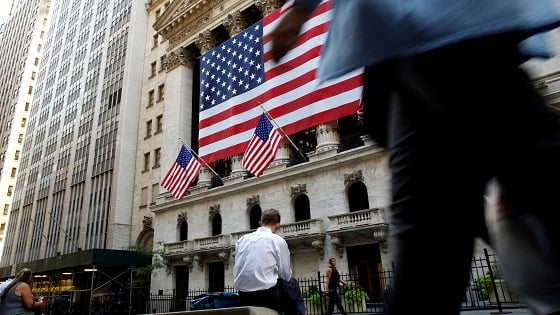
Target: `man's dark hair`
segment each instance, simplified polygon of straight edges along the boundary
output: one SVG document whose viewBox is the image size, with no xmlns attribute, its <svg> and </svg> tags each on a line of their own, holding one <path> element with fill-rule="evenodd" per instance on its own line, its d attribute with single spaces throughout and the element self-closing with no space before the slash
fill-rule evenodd
<svg viewBox="0 0 560 315">
<path fill-rule="evenodd" d="M 279 211 L 275 209 L 268 209 L 264 211 L 263 212 L 261 218 L 261 224 L 264 225 L 279 223 L 280 223 L 280 219 L 281 219 Z"/>
</svg>

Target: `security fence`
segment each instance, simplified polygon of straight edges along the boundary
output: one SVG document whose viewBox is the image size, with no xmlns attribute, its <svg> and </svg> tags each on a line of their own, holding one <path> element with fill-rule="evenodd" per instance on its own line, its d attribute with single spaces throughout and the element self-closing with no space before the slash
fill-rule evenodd
<svg viewBox="0 0 560 315">
<path fill-rule="evenodd" d="M 472 257 L 471 280 L 466 290 L 462 306 L 462 310 L 485 309 L 502 311 L 502 308 L 513 308 L 524 307 L 517 294 L 511 291 L 503 280 L 498 265 L 497 257 L 484 250 L 484 257 Z M 339 292 L 346 311 L 352 313 L 382 314 L 391 295 L 391 286 L 393 278 L 393 270 L 380 270 L 376 272 L 369 272 L 341 274 L 341 278 L 350 285 L 344 287 L 340 287 Z M 146 303 L 146 313 L 153 313 L 189 310 L 191 300 L 203 294 L 211 293 L 206 289 L 194 289 L 182 294 L 151 294 Z M 325 287 L 326 275 L 319 272 L 315 278 L 302 278 L 298 279 L 306 307 L 309 315 L 326 314 L 328 301 L 327 296 L 321 291 Z M 224 287 L 221 292 L 238 293 L 232 286 Z M 434 299 L 433 303 L 437 303 L 438 292 L 434 292 Z M 442 290 L 445 290 L 445 283 L 442 283 Z"/>
</svg>

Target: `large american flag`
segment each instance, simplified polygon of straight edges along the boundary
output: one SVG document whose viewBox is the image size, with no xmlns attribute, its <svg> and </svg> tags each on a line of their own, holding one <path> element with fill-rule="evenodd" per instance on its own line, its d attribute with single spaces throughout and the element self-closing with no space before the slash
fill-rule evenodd
<svg viewBox="0 0 560 315">
<path fill-rule="evenodd" d="M 243 167 L 256 176 L 260 176 L 264 171 L 273 161 L 278 151 L 283 138 L 283 137 L 279 130 L 275 128 L 266 115 L 263 113 L 243 157 L 242 162 Z"/>
<path fill-rule="evenodd" d="M 278 63 L 273 60 L 270 51 L 269 35 L 286 12 L 286 8 L 277 10 L 249 28 L 205 54 L 201 57 L 199 141 L 199 157 L 208 163 L 244 152 L 252 136 L 264 108 L 284 132 L 289 135 L 355 113 L 359 103 L 362 87 L 362 70 L 355 71 L 335 80 L 319 85 L 316 76 L 321 47 L 325 41 L 331 14 L 331 0 L 324 0 L 313 14 L 311 19 L 303 26 L 300 38 L 292 50 Z M 339 43 L 349 45 L 353 43 Z"/>
<path fill-rule="evenodd" d="M 183 144 L 176 160 L 163 179 L 160 186 L 166 189 L 177 199 L 182 199 L 186 194 L 191 184 L 198 176 L 202 165 L 190 152 Z"/>
</svg>

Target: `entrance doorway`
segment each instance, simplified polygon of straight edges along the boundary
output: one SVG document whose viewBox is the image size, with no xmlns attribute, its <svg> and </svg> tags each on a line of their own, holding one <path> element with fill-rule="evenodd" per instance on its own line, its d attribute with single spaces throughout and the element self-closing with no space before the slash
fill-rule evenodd
<svg viewBox="0 0 560 315">
<path fill-rule="evenodd" d="M 184 299 L 186 298 L 188 294 L 189 284 L 189 267 L 185 265 L 180 265 L 182 266 L 177 266 L 175 267 L 176 277 L 176 281 L 175 285 L 177 298 Z"/>
<path fill-rule="evenodd" d="M 346 248 L 347 252 L 350 276 L 353 282 L 363 288 L 368 294 L 370 303 L 382 303 L 385 286 L 385 282 L 383 276 L 383 267 L 381 261 L 380 250 L 378 244 L 365 244 L 367 245 L 351 246 Z"/>
<path fill-rule="evenodd" d="M 222 292 L 224 289 L 224 279 L 225 275 L 224 270 L 224 262 L 213 262 L 208 264 L 209 288 L 209 292 Z"/>
</svg>

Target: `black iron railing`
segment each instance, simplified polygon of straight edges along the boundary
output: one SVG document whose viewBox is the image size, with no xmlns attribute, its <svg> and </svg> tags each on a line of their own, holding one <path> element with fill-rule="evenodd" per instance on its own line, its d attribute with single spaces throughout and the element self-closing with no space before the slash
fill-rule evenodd
<svg viewBox="0 0 560 315">
<path fill-rule="evenodd" d="M 495 309 L 524 307 L 517 294 L 508 288 L 507 284 L 503 281 L 496 256 L 484 250 L 484 257 L 472 257 L 471 280 L 465 292 L 464 302 L 462 306 L 462 310 L 483 309 Z M 380 270 L 372 273 L 355 273 L 341 274 L 341 278 L 348 283 L 349 287 L 340 287 L 339 292 L 346 310 L 351 313 L 382 314 L 391 295 L 391 287 L 393 276 L 393 270 Z M 170 294 L 151 294 L 146 303 L 146 313 L 153 313 L 189 310 L 190 301 L 197 296 L 212 292 L 207 289 L 192 289 L 185 292 L 174 292 Z M 309 315 L 326 314 L 327 298 L 323 292 L 326 278 L 325 274 L 318 272 L 315 278 L 302 278 L 298 279 L 302 293 Z M 222 292 L 238 293 L 232 286 L 223 287 Z M 434 303 L 437 303 L 438 292 L 434 292 Z M 446 290 L 444 282 L 440 290 Z"/>
</svg>

